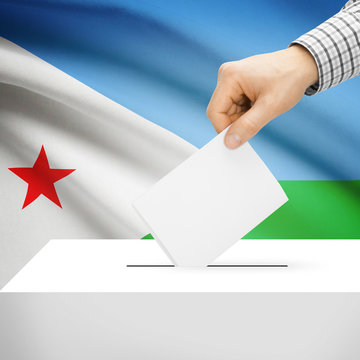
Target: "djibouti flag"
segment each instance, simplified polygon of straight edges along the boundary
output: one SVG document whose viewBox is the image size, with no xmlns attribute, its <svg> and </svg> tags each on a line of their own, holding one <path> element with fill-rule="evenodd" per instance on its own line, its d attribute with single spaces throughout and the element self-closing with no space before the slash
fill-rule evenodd
<svg viewBox="0 0 360 360">
<path fill-rule="evenodd" d="M 16 272 L 50 239 L 63 238 L 140 238 L 149 232 L 147 225 L 141 220 L 131 205 L 147 188 L 166 174 L 195 151 L 195 147 L 172 133 L 148 121 L 109 99 L 7 40 L 0 38 L 0 212 L 0 287 Z"/>
<path fill-rule="evenodd" d="M 218 68 L 224 61 L 237 60 L 261 52 L 279 49 L 319 23 L 325 9 L 338 8 L 338 4 L 318 3 L 311 17 L 304 15 L 294 22 L 294 14 L 301 10 L 296 2 L 248 2 L 213 2 L 209 11 L 209 1 L 183 2 L 86 1 L 70 0 L 66 1 L 40 0 L 35 2 L 23 1 L 4 1 L 0 3 L 0 33 L 29 52 L 1 39 L 0 75 L 0 286 L 16 272 L 49 238 L 74 237 L 118 238 L 123 237 L 151 237 L 150 230 L 134 213 L 130 203 L 140 193 L 214 137 L 215 133 L 204 111 L 215 86 Z M 292 110 L 272 121 L 250 143 L 280 182 L 289 199 L 285 205 L 246 236 L 247 238 L 304 239 L 360 239 L 360 164 L 359 79 L 355 79 L 310 98 L 306 97 Z M 260 22 L 252 17 L 258 8 L 265 8 L 268 21 Z M 49 181 L 44 184 L 37 174 L 47 174 Z M 130 109 L 150 120 L 146 121 L 125 108 Z M 238 21 L 237 5 L 242 15 L 242 22 Z M 265 37 L 272 21 L 271 34 Z M 252 25 L 257 31 L 248 31 Z"/>
</svg>

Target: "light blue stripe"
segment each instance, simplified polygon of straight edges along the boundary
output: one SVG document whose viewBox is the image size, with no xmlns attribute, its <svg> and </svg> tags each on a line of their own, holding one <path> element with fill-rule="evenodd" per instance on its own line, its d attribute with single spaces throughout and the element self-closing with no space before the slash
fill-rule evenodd
<svg viewBox="0 0 360 360">
<path fill-rule="evenodd" d="M 339 10 L 339 1 L 269 1 L 262 0 L 256 1 L 114 1 L 77 1 L 40 0 L 36 1 L 0 1 L 0 34 L 15 42 L 100 92 L 200 147 L 212 138 L 215 133 L 205 114 L 206 106 L 216 82 L 217 70 L 221 62 L 243 58 L 259 52 L 276 50 L 287 46 L 289 42 Z M 269 125 L 252 143 L 278 179 L 287 180 L 360 180 L 360 105 L 358 100 L 360 92 L 360 80 L 356 79 L 311 98 L 304 98 L 298 106 Z"/>
</svg>

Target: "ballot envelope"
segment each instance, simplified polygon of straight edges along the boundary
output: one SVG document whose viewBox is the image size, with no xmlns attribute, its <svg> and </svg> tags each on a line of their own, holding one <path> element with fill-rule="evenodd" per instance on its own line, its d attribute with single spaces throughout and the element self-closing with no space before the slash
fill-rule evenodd
<svg viewBox="0 0 360 360">
<path fill-rule="evenodd" d="M 132 204 L 148 225 L 154 237 L 174 264 L 180 266 L 204 266 L 210 263 L 289 200 L 279 183 L 249 143 L 244 144 L 236 150 L 231 150 L 225 147 L 224 140 L 226 129 L 152 186 Z"/>
</svg>

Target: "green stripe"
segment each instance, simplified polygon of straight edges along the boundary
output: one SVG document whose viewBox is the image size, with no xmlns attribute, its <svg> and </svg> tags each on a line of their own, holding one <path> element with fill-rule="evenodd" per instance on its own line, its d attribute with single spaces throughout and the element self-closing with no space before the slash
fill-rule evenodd
<svg viewBox="0 0 360 360">
<path fill-rule="evenodd" d="M 360 181 L 280 181 L 281 185 L 289 198 L 288 202 L 243 238 L 250 239 L 360 239 Z M 143 238 L 149 239 L 153 238 L 150 233 Z"/>
<path fill-rule="evenodd" d="M 141 238 L 144 239 L 154 239 L 151 233 L 148 234 Z"/>
</svg>

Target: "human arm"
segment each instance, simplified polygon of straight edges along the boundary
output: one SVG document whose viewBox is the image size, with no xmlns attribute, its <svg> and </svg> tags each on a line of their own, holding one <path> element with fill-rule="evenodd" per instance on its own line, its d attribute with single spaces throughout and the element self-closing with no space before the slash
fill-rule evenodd
<svg viewBox="0 0 360 360">
<path fill-rule="evenodd" d="M 359 74 L 360 70 L 360 0 L 350 0 L 340 12 L 316 28 L 305 34 L 290 44 L 289 48 L 272 53 L 254 56 L 243 60 L 226 63 L 220 67 L 217 86 L 208 106 L 207 113 L 215 129 L 219 132 L 232 124 L 225 138 L 226 145 L 230 148 L 236 148 L 251 138 L 264 126 L 274 118 L 294 107 L 304 94 L 311 95 L 327 89 Z"/>
</svg>

